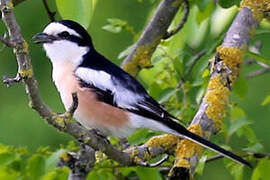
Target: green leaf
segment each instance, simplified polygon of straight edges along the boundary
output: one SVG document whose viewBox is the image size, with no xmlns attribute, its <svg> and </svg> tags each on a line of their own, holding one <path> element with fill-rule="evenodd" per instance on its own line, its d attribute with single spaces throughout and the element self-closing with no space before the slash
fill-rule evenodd
<svg viewBox="0 0 270 180">
<path fill-rule="evenodd" d="M 110 24 L 106 25 L 101 28 L 103 29 L 110 32 L 114 33 L 118 33 L 121 32 L 122 28 L 121 26 L 114 26 Z"/>
<path fill-rule="evenodd" d="M 68 19 L 73 20 L 83 25 L 86 29 L 89 27 L 97 1 L 98 0 L 56 0 L 56 2 L 57 8 L 60 14 L 63 19 Z"/>
<path fill-rule="evenodd" d="M 128 137 L 128 142 L 132 145 L 136 145 L 141 144 L 147 140 L 148 139 L 156 133 L 152 132 L 151 132 L 146 129 L 140 129 L 136 131 L 132 134 L 132 135 Z"/>
<path fill-rule="evenodd" d="M 244 166 L 241 164 L 235 163 L 230 161 L 230 163 L 229 161 L 226 165 L 230 172 L 233 176 L 235 180 L 243 180 L 243 174 Z"/>
<path fill-rule="evenodd" d="M 199 11 L 203 12 L 207 7 L 209 4 L 210 3 L 212 3 L 211 0 L 196 0 L 196 5 L 198 6 L 199 10 Z"/>
<path fill-rule="evenodd" d="M 203 174 L 204 166 L 205 168 L 205 163 L 207 159 L 207 156 L 202 156 L 200 159 L 195 171 L 197 171 L 195 172 L 201 175 Z"/>
<path fill-rule="evenodd" d="M 233 90 L 233 92 L 235 92 L 240 98 L 244 98 L 246 95 L 248 91 L 248 86 L 246 80 L 246 79 L 241 76 L 236 80 Z"/>
<path fill-rule="evenodd" d="M 234 119 L 242 118 L 246 116 L 244 110 L 238 106 L 233 106 L 232 110 L 231 108 L 231 112 L 230 115 L 231 113 L 231 118 Z"/>
<path fill-rule="evenodd" d="M 127 26 L 128 23 L 126 23 L 128 22 L 120 19 L 114 18 L 109 18 L 111 19 L 107 19 L 107 20 L 109 24 L 106 25 L 101 28 L 103 29 L 113 33 L 118 33 L 122 31 L 123 27 Z"/>
<path fill-rule="evenodd" d="M 42 180 L 63 180 L 68 179 L 68 176 L 69 170 L 66 166 L 65 168 L 57 168 L 50 172 L 44 175 L 41 179 Z"/>
<path fill-rule="evenodd" d="M 57 163 L 59 162 L 59 156 L 63 153 L 67 151 L 64 149 L 60 149 L 58 150 L 52 154 L 51 155 L 50 157 L 46 159 L 45 166 L 45 172 L 48 172 L 55 168 Z"/>
<path fill-rule="evenodd" d="M 27 169 L 29 173 L 30 178 L 34 179 L 38 179 L 44 174 L 45 170 L 45 161 L 44 157 L 38 154 L 36 154 L 32 156 L 28 161 L 28 165 Z"/>
<path fill-rule="evenodd" d="M 136 170 L 137 175 L 138 175 L 140 180 L 162 180 L 162 178 L 160 174 L 156 168 L 151 168 L 137 167 Z"/>
<path fill-rule="evenodd" d="M 200 88 L 197 93 L 196 96 L 196 103 L 199 104 L 200 104 L 205 92 L 205 88 Z"/>
<path fill-rule="evenodd" d="M 229 8 L 235 5 L 239 6 L 240 5 L 240 1 L 242 0 L 220 0 L 218 1 L 220 6 L 223 8 Z"/>
<path fill-rule="evenodd" d="M 158 102 L 162 104 L 163 103 L 169 100 L 169 98 L 173 96 L 178 90 L 177 88 L 167 88 L 163 90 L 160 92 L 160 94 L 158 98 L 157 97 Z"/>
<path fill-rule="evenodd" d="M 157 83 L 155 82 L 151 84 L 148 90 L 150 95 L 155 99 L 157 99 L 160 95 L 161 90 L 162 92 L 162 87 Z"/>
<path fill-rule="evenodd" d="M 133 44 L 129 46 L 121 52 L 119 53 L 118 58 L 119 59 L 125 58 L 125 57 L 129 55 L 134 48 L 135 46 L 135 44 Z"/>
<path fill-rule="evenodd" d="M 5 167 L 1 167 L 0 170 L 0 179 L 3 180 L 18 180 L 19 178 L 19 173 L 9 168 L 8 169 L 5 165 Z"/>
<path fill-rule="evenodd" d="M 240 118 L 234 121 L 231 125 L 228 130 L 228 136 L 231 136 L 233 134 L 239 129 L 244 126 L 251 124 L 251 122 L 247 121 L 248 120 L 244 117 L 243 117 L 241 118 Z"/>
<path fill-rule="evenodd" d="M 264 106 L 270 103 L 270 95 L 268 95 L 268 97 L 267 95 L 261 104 L 263 106 Z"/>
<path fill-rule="evenodd" d="M 3 165 L 7 165 L 11 163 L 15 160 L 17 156 L 16 153 L 12 152 L 2 152 L 4 153 L 0 153 L 0 166 Z"/>
<path fill-rule="evenodd" d="M 173 61 L 173 65 L 175 70 L 177 73 L 179 77 L 183 77 L 184 73 L 184 67 L 183 60 L 178 58 L 177 59 Z"/>
<path fill-rule="evenodd" d="M 117 18 L 110 18 L 106 20 L 112 25 L 117 26 L 122 26 L 122 27 L 126 25 L 127 25 L 127 21 L 122 20 Z"/>
<path fill-rule="evenodd" d="M 202 74 L 202 77 L 205 78 L 210 76 L 210 70 L 209 69 L 205 69 Z"/>
<path fill-rule="evenodd" d="M 262 180 L 266 179 L 270 177 L 270 162 L 269 158 L 265 158 L 261 160 L 260 161 L 257 166 L 253 172 L 251 180 Z"/>
<path fill-rule="evenodd" d="M 256 60 L 270 67 L 270 59 L 266 59 L 266 58 L 258 54 L 254 53 L 250 51 L 247 51 L 247 56 L 248 56 L 255 59 Z"/>
<path fill-rule="evenodd" d="M 196 20 L 199 25 L 203 20 L 204 20 L 210 17 L 211 17 L 211 13 L 213 12 L 214 8 L 214 4 L 213 2 L 209 2 L 205 10 L 203 11 L 198 11 L 196 16 Z"/>
<path fill-rule="evenodd" d="M 264 147 L 263 146 L 261 143 L 257 143 L 253 145 L 243 149 L 243 150 L 248 152 L 259 153 L 263 152 Z"/>
<path fill-rule="evenodd" d="M 239 136 L 243 136 L 246 137 L 246 138 L 249 142 L 250 144 L 254 144 L 258 142 L 258 140 L 254 131 L 251 127 L 247 126 L 245 126 L 241 128 L 237 131 L 237 135 Z"/>
</svg>

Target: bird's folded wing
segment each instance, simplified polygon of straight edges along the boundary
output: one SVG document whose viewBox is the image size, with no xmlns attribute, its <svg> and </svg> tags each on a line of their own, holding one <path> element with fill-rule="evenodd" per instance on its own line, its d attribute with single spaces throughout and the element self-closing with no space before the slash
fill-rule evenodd
<svg viewBox="0 0 270 180">
<path fill-rule="evenodd" d="M 80 85 L 83 87 L 90 88 L 95 91 L 99 100 L 103 102 L 136 114 L 147 118 L 152 119 L 159 121 L 164 121 L 164 119 L 177 119 L 171 115 L 157 102 L 150 96 L 148 95 L 146 91 L 138 81 L 128 74 L 123 71 L 119 74 L 117 76 L 112 73 L 108 73 L 104 71 L 100 70 L 96 70 L 85 67 L 80 67 L 75 70 L 75 75 L 80 81 Z"/>
</svg>

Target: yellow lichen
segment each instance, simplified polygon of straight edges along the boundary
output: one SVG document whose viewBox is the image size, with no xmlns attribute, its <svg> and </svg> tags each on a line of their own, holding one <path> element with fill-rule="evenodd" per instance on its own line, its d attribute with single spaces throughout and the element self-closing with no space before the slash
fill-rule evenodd
<svg viewBox="0 0 270 180">
<path fill-rule="evenodd" d="M 29 69 L 19 70 L 18 73 L 20 77 L 25 78 L 29 78 L 33 76 L 33 72 L 32 68 Z"/>
<path fill-rule="evenodd" d="M 179 140 L 179 137 L 174 135 L 168 134 L 164 134 L 166 135 L 157 136 L 153 137 L 150 139 L 145 143 L 147 147 L 163 147 L 169 150 L 169 151 L 174 149 L 174 148 L 177 144 Z"/>
<path fill-rule="evenodd" d="M 160 35 L 160 36 L 155 37 L 155 39 L 153 39 L 153 41 L 146 45 L 142 45 L 138 47 L 137 47 L 136 51 L 133 55 L 132 59 L 130 61 L 126 62 L 122 65 L 124 70 L 134 76 L 136 76 L 140 70 L 140 69 L 144 68 L 148 68 L 152 67 L 151 58 L 156 48 L 160 42 L 163 36 Z"/>
<path fill-rule="evenodd" d="M 7 1 L 5 5 L 1 5 L 1 11 L 9 11 L 13 9 L 14 7 L 13 3 L 11 2 L 13 1 L 8 1 L 8 3 Z"/>
<path fill-rule="evenodd" d="M 219 54 L 220 58 L 225 64 L 232 72 L 229 76 L 230 84 L 231 87 L 238 76 L 240 72 L 240 68 L 242 63 L 243 55 L 243 51 L 244 47 L 240 48 L 235 47 L 231 47 L 219 46 L 217 49 L 217 53 Z"/>
<path fill-rule="evenodd" d="M 138 157 L 139 152 L 137 148 L 134 148 L 130 151 L 129 151 L 131 159 L 132 159 L 135 164 L 140 164 L 144 161 L 142 159 Z M 151 159 L 149 158 L 150 159 L 145 159 L 147 160 Z M 146 157 L 148 157 L 147 155 Z"/>
<path fill-rule="evenodd" d="M 151 56 L 153 52 L 153 50 L 151 50 L 151 46 L 141 45 L 143 46 L 138 47 L 136 51 L 133 56 L 132 60 L 124 64 L 123 69 L 127 72 L 128 72 L 134 76 L 137 74 L 140 69 L 141 68 L 145 68 L 150 67 L 152 66 L 151 61 Z"/>
<path fill-rule="evenodd" d="M 18 47 L 14 48 L 14 52 L 15 54 L 20 53 L 27 53 L 30 51 L 28 50 L 29 48 L 28 44 L 25 40 L 22 44 L 22 47 L 20 48 L 16 48 Z"/>
<path fill-rule="evenodd" d="M 221 128 L 222 122 L 224 115 L 225 108 L 228 100 L 230 91 L 222 82 L 222 77 L 220 74 L 215 77 L 211 78 L 208 85 L 207 92 L 205 96 L 206 103 L 208 104 L 206 111 L 207 116 L 212 120 L 213 120 L 215 127 L 216 130 L 219 130 Z"/>
<path fill-rule="evenodd" d="M 101 162 L 107 159 L 107 157 L 104 153 L 100 151 L 96 151 L 95 154 L 95 158 L 97 163 L 100 162 Z"/>
<path fill-rule="evenodd" d="M 190 158 L 191 156 L 200 154 L 200 153 L 203 149 L 203 147 L 187 139 L 182 139 L 177 145 L 176 152 L 175 150 L 177 162 L 176 165 L 176 166 L 180 167 L 185 167 L 190 164 L 189 163 L 183 160 Z M 187 129 L 190 131 L 200 136 L 204 135 L 203 134 L 202 129 L 200 124 L 193 124 Z"/>
<path fill-rule="evenodd" d="M 173 166 L 176 167 L 183 167 L 189 169 L 190 168 L 190 164 L 188 160 L 184 159 L 179 159 L 175 165 Z"/>
<path fill-rule="evenodd" d="M 239 69 L 240 64 L 241 66 L 243 55 L 243 50 L 239 49 L 241 48 L 234 47 L 230 47 L 221 46 L 217 47 L 217 52 L 219 53 L 220 57 L 230 69 L 235 70 L 233 69 L 237 68 Z"/>
<path fill-rule="evenodd" d="M 70 159 L 70 157 L 68 153 L 66 152 L 62 153 L 61 153 L 59 157 L 61 159 L 65 162 L 68 162 Z"/>
<path fill-rule="evenodd" d="M 254 19 L 258 20 L 256 21 L 261 21 L 267 13 L 264 12 L 269 12 L 270 10 L 270 0 L 243 0 L 241 4 L 241 7 L 247 7 L 251 9 L 252 10 Z M 268 17 L 266 16 L 266 18 L 270 18 Z"/>
<path fill-rule="evenodd" d="M 65 128 L 67 123 L 70 122 L 71 122 L 71 117 L 66 117 L 64 113 L 64 115 L 59 115 L 54 113 L 53 112 L 52 117 L 57 126 L 59 126 L 61 128 Z"/>
</svg>

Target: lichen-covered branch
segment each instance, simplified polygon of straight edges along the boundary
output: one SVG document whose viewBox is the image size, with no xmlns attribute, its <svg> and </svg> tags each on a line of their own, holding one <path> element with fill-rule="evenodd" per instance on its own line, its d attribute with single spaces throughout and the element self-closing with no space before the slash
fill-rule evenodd
<svg viewBox="0 0 270 180">
<path fill-rule="evenodd" d="M 68 180 L 81 180 L 86 179 L 88 174 L 94 166 L 96 160 L 95 157 L 95 150 L 93 149 L 89 146 L 82 144 L 81 147 L 80 151 L 77 153 L 73 152 L 69 152 L 63 153 L 60 155 L 60 161 L 58 164 L 61 168 L 61 166 L 65 166 L 69 167 L 71 171 L 69 175 Z"/>
<path fill-rule="evenodd" d="M 184 0 L 163 0 L 158 7 L 153 17 L 147 26 L 139 39 L 135 45 L 135 46 L 131 53 L 127 57 L 122 64 L 123 69 L 133 75 L 136 76 L 140 69 L 145 68 L 152 67 L 151 61 L 151 57 L 159 43 L 164 37 L 167 33 L 167 30 L 171 23 L 174 17 L 183 1 Z"/>
<path fill-rule="evenodd" d="M 211 59 L 211 71 L 210 80 L 204 98 L 189 128 L 193 132 L 202 136 L 208 139 L 212 134 L 216 134 L 220 129 L 225 114 L 225 110 L 233 85 L 239 74 L 242 62 L 244 52 L 248 44 L 253 33 L 258 25 L 258 23 L 264 16 L 265 12 L 269 12 L 270 8 L 270 1 L 268 0 L 263 1 L 255 0 L 243 0 L 241 9 L 230 27 L 222 44 L 217 48 L 215 57 Z M 174 177 L 183 171 L 188 177 L 193 172 L 198 162 L 199 157 L 202 151 L 202 147 L 185 139 L 180 141 L 178 145 L 179 149 L 176 150 L 176 160 L 174 166 L 170 172 L 170 176 Z"/>
</svg>

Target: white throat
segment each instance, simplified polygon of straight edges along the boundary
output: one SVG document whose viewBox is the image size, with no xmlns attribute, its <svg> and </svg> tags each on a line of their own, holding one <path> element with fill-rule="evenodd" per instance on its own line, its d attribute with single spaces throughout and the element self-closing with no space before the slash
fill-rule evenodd
<svg viewBox="0 0 270 180">
<path fill-rule="evenodd" d="M 85 55 L 89 50 L 89 48 L 87 47 L 78 46 L 76 43 L 70 41 L 64 40 L 57 40 L 59 41 L 55 41 L 52 43 L 47 43 L 43 45 L 44 48 L 47 56 L 48 56 L 54 66 L 54 64 L 70 63 L 76 66 L 77 66 L 81 63 L 83 55 Z"/>
</svg>

